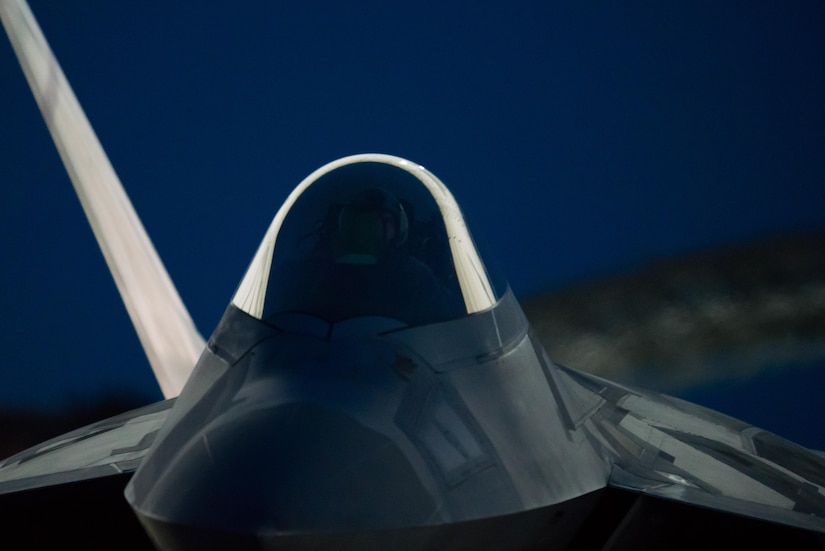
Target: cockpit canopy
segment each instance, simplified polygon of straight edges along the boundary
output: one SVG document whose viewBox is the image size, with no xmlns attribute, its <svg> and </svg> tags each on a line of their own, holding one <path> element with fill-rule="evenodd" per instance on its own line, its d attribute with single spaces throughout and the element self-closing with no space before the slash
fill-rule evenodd
<svg viewBox="0 0 825 551">
<path fill-rule="evenodd" d="M 452 195 L 440 181 L 422 167 L 400 158 L 386 155 L 368 154 L 342 158 L 315 171 L 294 190 L 277 214 L 236 293 L 232 304 L 264 322 L 281 314 L 296 313 L 312 315 L 332 323 L 355 317 L 376 316 L 391 318 L 412 326 L 454 319 L 492 307 L 499 298 L 466 227 L 464 219 Z"/>
</svg>

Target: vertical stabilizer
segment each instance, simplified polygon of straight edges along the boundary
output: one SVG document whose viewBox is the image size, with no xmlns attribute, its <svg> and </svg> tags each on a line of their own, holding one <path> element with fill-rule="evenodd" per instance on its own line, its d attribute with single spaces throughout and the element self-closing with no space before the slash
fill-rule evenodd
<svg viewBox="0 0 825 551">
<path fill-rule="evenodd" d="M 204 344 L 134 209 L 25 0 L 0 0 L 0 17 L 106 260 L 163 393 L 167 397 L 176 396 L 184 385 L 203 348 Z"/>
</svg>

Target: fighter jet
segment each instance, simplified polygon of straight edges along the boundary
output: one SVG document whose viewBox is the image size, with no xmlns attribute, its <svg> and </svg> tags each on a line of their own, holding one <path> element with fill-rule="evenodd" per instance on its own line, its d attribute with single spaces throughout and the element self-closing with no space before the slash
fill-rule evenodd
<svg viewBox="0 0 825 551">
<path fill-rule="evenodd" d="M 716 549 L 778 543 L 793 549 L 825 548 L 825 458 L 763 430 L 678 399 L 618 384 L 553 363 L 536 339 L 510 287 L 483 260 L 455 198 L 441 180 L 419 164 L 388 154 L 358 154 L 326 164 L 301 181 L 280 207 L 217 327 L 203 345 L 133 211 L 23 0 L 0 0 L 0 13 L 168 400 L 76 430 L 0 462 L 0 518 L 7 541 L 23 541 L 26 547 L 74 542 L 85 548 L 230 549 Z M 158 316 L 155 304 L 168 308 Z"/>
</svg>

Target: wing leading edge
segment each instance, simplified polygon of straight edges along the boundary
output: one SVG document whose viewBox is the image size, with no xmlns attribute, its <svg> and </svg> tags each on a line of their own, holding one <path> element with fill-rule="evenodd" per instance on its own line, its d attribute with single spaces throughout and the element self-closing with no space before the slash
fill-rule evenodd
<svg viewBox="0 0 825 551">
<path fill-rule="evenodd" d="M 150 446 L 165 420 L 175 400 L 170 399 L 112 417 L 65 434 L 26 450 L 0 462 L 0 496 L 44 487 L 132 473 Z"/>
<path fill-rule="evenodd" d="M 762 524 L 782 525 L 807 534 L 809 539 L 825 547 L 825 461 L 821 456 L 771 433 L 711 410 L 674 398 L 627 387 L 567 368 L 559 368 L 553 373 L 559 387 L 583 387 L 605 400 L 581 425 L 599 447 L 614 458 L 608 486 L 612 489 L 644 498 L 633 508 L 628 508 L 626 522 L 645 523 L 653 511 L 670 512 L 677 518 L 695 517 L 702 532 L 708 533 L 700 524 L 722 518 L 741 523 L 740 531 Z"/>
<path fill-rule="evenodd" d="M 27 548 L 64 548 L 67 542 L 82 542 L 85 549 L 153 549 L 152 545 L 123 496 L 124 489 L 164 422 L 175 400 L 170 399 L 101 421 L 60 436 L 10 457 L 0 463 L 0 523 L 7 541 L 25 542 Z"/>
</svg>

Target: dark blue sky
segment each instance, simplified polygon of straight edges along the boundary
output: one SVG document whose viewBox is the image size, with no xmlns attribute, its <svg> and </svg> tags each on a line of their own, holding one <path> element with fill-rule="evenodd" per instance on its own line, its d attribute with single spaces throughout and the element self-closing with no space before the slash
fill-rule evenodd
<svg viewBox="0 0 825 551">
<path fill-rule="evenodd" d="M 449 185 L 479 235 L 520 295 L 631 267 L 652 258 L 697 248 L 825 227 L 825 4 L 818 2 L 509 2 L 227 2 L 173 3 L 157 0 L 128 4 L 105 1 L 53 2 L 31 0 L 33 10 L 202 333 L 208 336 L 225 308 L 272 216 L 291 188 L 319 165 L 347 154 L 374 151 L 400 155 L 425 165 Z M 0 403 L 57 404 L 109 390 L 128 389 L 148 397 L 159 396 L 131 325 L 8 43 L 0 41 L 0 175 L 6 190 L 0 209 L 2 348 Z"/>
</svg>

